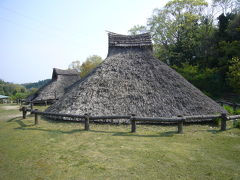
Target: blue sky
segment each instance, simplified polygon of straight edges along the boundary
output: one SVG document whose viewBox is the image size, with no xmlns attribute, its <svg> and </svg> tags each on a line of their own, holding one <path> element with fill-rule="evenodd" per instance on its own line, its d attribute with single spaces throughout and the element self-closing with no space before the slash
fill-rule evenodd
<svg viewBox="0 0 240 180">
<path fill-rule="evenodd" d="M 71 62 L 77 60 L 83 62 L 88 56 L 96 54 L 105 59 L 107 52 L 107 35 L 106 30 L 122 34 L 126 34 L 131 27 L 138 24 L 145 25 L 147 19 L 151 16 L 153 9 L 162 7 L 169 0 L 84 0 L 20 0 L 0 0 L 0 79 L 10 82 L 19 83 L 35 82 L 36 81 L 51 78 L 52 68 L 56 67 L 66 69 Z"/>
</svg>

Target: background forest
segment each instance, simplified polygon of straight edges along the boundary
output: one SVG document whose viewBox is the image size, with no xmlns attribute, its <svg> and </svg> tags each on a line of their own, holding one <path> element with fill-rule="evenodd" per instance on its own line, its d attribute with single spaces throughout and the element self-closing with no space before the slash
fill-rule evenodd
<svg viewBox="0 0 240 180">
<path fill-rule="evenodd" d="M 152 38 L 154 42 L 154 52 L 157 57 L 169 65 L 185 77 L 189 81 L 204 92 L 206 94 L 214 98 L 226 98 L 235 99 L 239 96 L 240 90 L 240 0 L 214 0 L 210 6 L 205 0 L 171 0 L 163 8 L 154 10 L 152 16 L 149 18 L 146 26 L 137 25 L 128 31 L 131 34 L 135 34 L 149 32 L 152 34 Z"/>
</svg>

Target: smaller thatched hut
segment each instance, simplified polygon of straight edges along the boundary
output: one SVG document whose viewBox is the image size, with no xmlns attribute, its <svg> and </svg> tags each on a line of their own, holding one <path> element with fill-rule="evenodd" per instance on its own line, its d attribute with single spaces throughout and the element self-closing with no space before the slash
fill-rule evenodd
<svg viewBox="0 0 240 180">
<path fill-rule="evenodd" d="M 67 88 L 73 84 L 80 79 L 79 72 L 78 74 L 77 70 L 63 70 L 55 68 L 53 68 L 52 79 L 52 80 L 42 87 L 34 94 L 30 96 L 26 99 L 26 102 L 32 102 L 35 104 L 44 104 L 46 103 L 51 104 L 60 98 L 64 93 L 66 88 Z"/>
</svg>

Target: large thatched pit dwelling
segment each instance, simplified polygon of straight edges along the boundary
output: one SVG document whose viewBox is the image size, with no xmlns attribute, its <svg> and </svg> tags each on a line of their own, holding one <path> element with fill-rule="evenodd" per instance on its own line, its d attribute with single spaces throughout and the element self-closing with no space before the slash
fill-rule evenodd
<svg viewBox="0 0 240 180">
<path fill-rule="evenodd" d="M 42 87 L 34 94 L 27 98 L 26 102 L 32 102 L 35 104 L 44 104 L 46 103 L 51 104 L 60 98 L 64 93 L 66 88 L 67 88 L 73 84 L 80 79 L 79 73 L 75 70 L 63 70 L 55 68 L 53 68 L 52 79 L 47 84 Z"/>
<path fill-rule="evenodd" d="M 46 112 L 71 114 L 82 115 L 89 112 L 92 116 L 103 115 L 126 115 L 135 114 L 144 117 L 169 117 L 181 115 L 205 115 L 225 112 L 219 105 L 191 84 L 179 74 L 168 66 L 153 56 L 151 39 L 149 33 L 138 35 L 121 35 L 113 33 L 109 33 L 109 49 L 107 58 L 94 70 L 85 78 L 76 83 L 54 104 L 47 109 Z"/>
</svg>

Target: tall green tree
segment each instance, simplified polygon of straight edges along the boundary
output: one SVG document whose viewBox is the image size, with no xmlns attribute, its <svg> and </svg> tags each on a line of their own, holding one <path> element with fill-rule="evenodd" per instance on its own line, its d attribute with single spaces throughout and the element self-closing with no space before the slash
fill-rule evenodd
<svg viewBox="0 0 240 180">
<path fill-rule="evenodd" d="M 182 63 L 187 62 L 191 64 L 195 63 L 196 52 L 198 49 L 198 44 L 197 40 L 200 38 L 199 27 L 203 20 L 202 12 L 205 7 L 207 7 L 207 2 L 203 0 L 172 0 L 167 3 L 162 9 L 155 9 L 152 16 L 148 22 L 148 26 L 153 37 L 153 41 L 155 42 L 156 55 L 161 59 L 171 65 L 179 65 Z M 206 20 L 205 23 L 206 26 Z"/>
<path fill-rule="evenodd" d="M 213 0 L 213 6 L 209 8 L 206 1 L 202 0 L 170 0 L 163 8 L 154 10 L 152 15 L 149 19 L 146 28 L 151 32 L 154 43 L 154 52 L 157 57 L 174 68 L 196 86 L 207 94 L 218 98 L 224 94 L 232 93 L 234 91 L 239 93 L 238 88 L 238 71 L 240 71 L 238 64 L 236 61 L 236 57 L 240 58 L 240 0 Z M 142 29 L 138 26 L 136 26 L 131 29 L 131 33 L 137 33 Z"/>
<path fill-rule="evenodd" d="M 240 58 L 238 57 L 233 57 L 229 63 L 230 63 L 228 75 L 228 79 L 227 79 L 230 86 L 234 88 L 235 92 L 240 93 Z"/>
<path fill-rule="evenodd" d="M 210 49 L 212 49 L 212 55 L 206 63 L 205 61 L 205 65 L 210 68 L 217 68 L 220 76 L 222 80 L 222 87 L 223 91 L 227 92 L 228 90 L 230 93 L 232 85 L 230 88 L 228 83 L 229 79 L 228 74 L 230 62 L 233 57 L 240 57 L 240 24 L 239 22 L 240 14 L 227 13 L 226 15 L 222 14 L 218 17 L 218 26 L 213 35 L 212 45 L 211 45 Z"/>
</svg>

